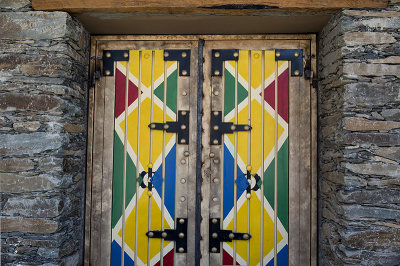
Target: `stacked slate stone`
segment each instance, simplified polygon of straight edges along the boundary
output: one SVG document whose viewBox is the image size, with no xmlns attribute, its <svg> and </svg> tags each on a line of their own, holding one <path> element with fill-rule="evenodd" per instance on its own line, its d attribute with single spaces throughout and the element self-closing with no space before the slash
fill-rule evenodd
<svg viewBox="0 0 400 266">
<path fill-rule="evenodd" d="M 84 178 L 85 160 L 88 58 L 89 34 L 65 12 L 32 12 L 29 0 L 0 1 L 0 154 L 1 251 L 1 265 L 25 264 L 30 265 L 76 265 L 82 262 L 84 209 Z"/>
<path fill-rule="evenodd" d="M 400 261 L 400 85 L 400 0 L 392 0 L 386 10 L 344 10 L 332 18 L 319 35 L 319 152 L 320 226 L 319 261 L 321 265 L 341 265 L 345 264 L 366 265 L 398 265 Z"/>
</svg>

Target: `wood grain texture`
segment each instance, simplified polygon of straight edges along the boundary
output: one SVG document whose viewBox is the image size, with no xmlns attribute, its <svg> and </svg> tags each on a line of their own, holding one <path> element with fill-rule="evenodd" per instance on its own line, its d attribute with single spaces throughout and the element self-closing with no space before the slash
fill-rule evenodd
<svg viewBox="0 0 400 266">
<path fill-rule="evenodd" d="M 319 0 L 288 0 L 284 1 L 276 0 L 237 0 L 233 1 L 217 0 L 177 0 L 175 1 L 161 0 L 137 1 L 125 0 L 32 0 L 32 5 L 35 10 L 43 10 L 52 11 L 57 10 L 77 13 L 98 11 L 115 12 L 145 12 L 168 13 L 188 13 L 192 12 L 215 13 L 222 13 L 226 11 L 247 12 L 250 10 L 278 10 L 283 9 L 295 11 L 308 10 L 323 10 L 347 8 L 387 8 L 388 0 L 337 0 L 333 1 Z"/>
</svg>

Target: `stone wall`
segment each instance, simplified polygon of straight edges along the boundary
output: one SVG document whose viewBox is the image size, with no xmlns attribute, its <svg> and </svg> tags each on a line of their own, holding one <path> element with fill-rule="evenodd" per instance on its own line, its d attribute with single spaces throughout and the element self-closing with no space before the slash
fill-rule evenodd
<svg viewBox="0 0 400 266">
<path fill-rule="evenodd" d="M 89 35 L 79 23 L 63 12 L 33 12 L 29 0 L 1 0 L 0 5 L 0 155 L 0 180 L 1 240 L 1 265 L 27 264 L 32 265 L 77 265 L 82 261 L 83 244 L 84 190 L 85 161 L 88 58 Z"/>
<path fill-rule="evenodd" d="M 341 265 L 345 264 L 368 265 L 398 265 L 400 261 L 400 76 L 400 0 L 392 0 L 386 10 L 344 10 L 332 18 L 319 35 L 319 177 L 320 208 L 319 227 L 319 261 L 321 265 Z"/>
</svg>

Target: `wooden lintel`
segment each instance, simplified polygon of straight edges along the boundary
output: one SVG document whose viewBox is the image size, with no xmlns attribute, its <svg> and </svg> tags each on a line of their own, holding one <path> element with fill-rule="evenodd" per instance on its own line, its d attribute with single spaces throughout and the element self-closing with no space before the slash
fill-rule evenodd
<svg viewBox="0 0 400 266">
<path fill-rule="evenodd" d="M 113 12 L 156 13 L 183 14 L 204 13 L 214 14 L 223 13 L 230 13 L 237 14 L 241 12 L 249 13 L 250 12 L 270 11 L 307 12 L 321 12 L 332 11 L 344 8 L 385 8 L 388 4 L 388 0 L 333 0 L 329 1 L 325 0 L 239 0 L 232 1 L 222 0 L 149 0 L 143 1 L 121 0 L 32 0 L 32 5 L 35 10 L 50 11 L 65 11 L 73 13 L 96 12 Z"/>
</svg>

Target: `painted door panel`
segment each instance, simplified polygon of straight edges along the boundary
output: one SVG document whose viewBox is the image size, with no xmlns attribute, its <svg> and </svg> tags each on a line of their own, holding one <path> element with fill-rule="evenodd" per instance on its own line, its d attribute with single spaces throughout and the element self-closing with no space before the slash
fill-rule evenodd
<svg viewBox="0 0 400 266">
<path fill-rule="evenodd" d="M 252 236 L 250 240 L 240 240 L 223 243 L 219 254 L 214 254 L 211 248 L 210 264 L 237 265 L 259 265 L 262 260 L 262 265 L 274 265 L 274 256 L 278 257 L 278 265 L 288 265 L 288 259 L 288 109 L 289 61 L 275 61 L 275 50 L 238 50 L 238 61 L 223 61 L 223 73 L 222 77 L 212 76 L 211 82 L 213 90 L 211 95 L 212 101 L 211 118 L 214 111 L 223 111 L 223 122 L 229 122 L 251 126 L 251 130 L 235 132 L 223 135 L 223 144 L 212 148 L 214 139 L 210 139 L 211 147 L 214 151 L 210 166 L 216 176 L 210 186 L 219 186 L 219 189 L 211 188 L 211 199 L 218 203 L 212 208 L 218 211 L 210 214 L 210 218 L 222 217 L 221 222 L 221 228 L 238 232 L 248 233 Z M 248 170 L 251 178 L 247 178 Z M 211 53 L 215 57 L 215 50 Z M 213 168 L 220 169 L 214 172 Z M 221 176 L 220 182 L 217 175 Z"/>
</svg>

